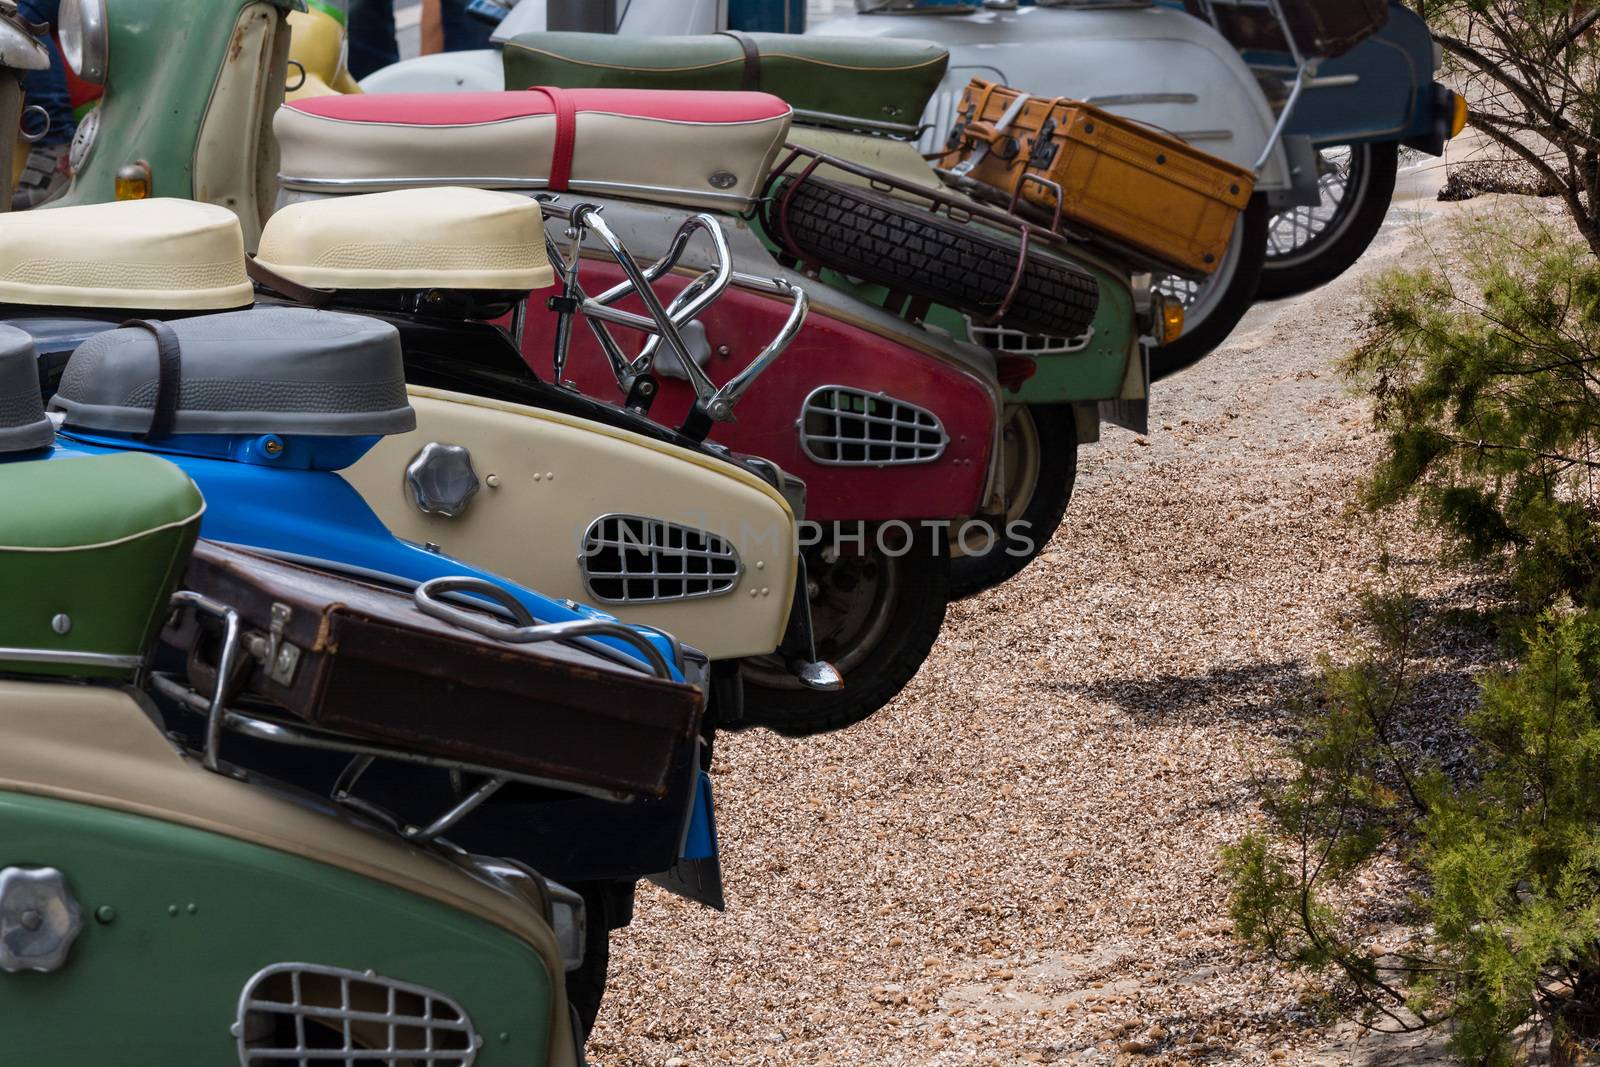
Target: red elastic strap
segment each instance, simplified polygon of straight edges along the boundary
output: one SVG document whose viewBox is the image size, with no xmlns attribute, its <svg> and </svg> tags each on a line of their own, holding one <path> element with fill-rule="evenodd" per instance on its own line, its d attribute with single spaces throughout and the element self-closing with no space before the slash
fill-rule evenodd
<svg viewBox="0 0 1600 1067">
<path fill-rule="evenodd" d="M 550 101 L 556 121 L 555 139 L 550 166 L 549 189 L 556 191 L 566 191 L 570 182 L 575 142 L 576 108 L 568 94 L 558 87 L 536 86 L 527 91 L 543 94 Z"/>
</svg>

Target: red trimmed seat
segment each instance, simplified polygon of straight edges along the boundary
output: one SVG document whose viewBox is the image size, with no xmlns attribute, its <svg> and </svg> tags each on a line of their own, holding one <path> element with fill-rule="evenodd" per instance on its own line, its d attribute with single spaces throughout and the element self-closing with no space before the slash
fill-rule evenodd
<svg viewBox="0 0 1600 1067">
<path fill-rule="evenodd" d="M 781 99 L 764 93 L 541 88 L 514 92 L 453 94 L 370 94 L 311 98 L 283 106 L 275 119 L 284 187 L 301 191 L 365 192 L 419 185 L 448 184 L 515 189 L 556 189 L 741 210 L 755 197 L 788 130 L 791 111 Z"/>
</svg>

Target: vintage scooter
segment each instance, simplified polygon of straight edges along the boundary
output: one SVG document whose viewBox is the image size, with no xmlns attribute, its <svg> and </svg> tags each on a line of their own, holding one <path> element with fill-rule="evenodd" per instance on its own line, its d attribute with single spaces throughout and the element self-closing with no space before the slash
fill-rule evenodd
<svg viewBox="0 0 1600 1067">
<path fill-rule="evenodd" d="M 1203 18 L 1191 18 L 1177 5 L 1142 3 L 1101 5 L 1085 0 L 1050 3 L 955 4 L 936 0 L 857 0 L 858 15 L 830 20 L 809 30 L 815 34 L 932 39 L 952 51 L 951 76 L 925 115 L 924 151 L 937 151 L 956 120 L 954 109 L 966 81 L 976 74 L 1042 95 L 1075 97 L 1175 133 L 1208 152 L 1257 171 L 1265 203 L 1243 217 L 1229 257 L 1204 285 L 1163 278 L 1157 284 L 1186 302 L 1185 337 L 1155 355 L 1157 376 L 1202 357 L 1225 338 L 1257 295 L 1281 296 L 1323 284 L 1352 264 L 1380 226 L 1393 188 L 1389 146 L 1405 143 L 1436 154 L 1466 116 L 1461 99 L 1431 80 L 1439 60 L 1420 20 L 1391 4 L 1389 25 L 1350 51 L 1331 58 L 1277 48 L 1267 55 L 1252 51 L 1248 62 L 1218 30 L 1238 27 L 1233 11 L 1246 11 L 1257 24 L 1271 14 L 1222 0 L 1187 5 Z"/>
<path fill-rule="evenodd" d="M 502 43 L 507 86 L 731 90 L 753 77 L 795 109 L 789 147 L 771 173 L 756 216 L 764 242 L 780 251 L 786 265 L 871 303 L 1033 363 L 1032 372 L 1007 385 L 1003 477 L 1006 525 L 1020 523 L 1040 550 L 1061 522 L 1071 490 L 1078 442 L 1096 439 L 1104 404 L 1113 420 L 1143 430 L 1144 349 L 1140 339 L 1166 323 L 1144 275 L 1112 258 L 944 190 L 908 137 L 945 72 L 945 50 L 922 42 L 748 34 L 739 42 L 727 36 L 651 37 L 580 33 L 550 33 L 513 36 Z M 953 564 L 953 589 L 962 596 L 997 583 L 1022 569 L 1033 554 L 1011 550 L 959 555 Z M 1051 346 L 1040 332 L 1053 328 L 1070 336 Z M 758 57 L 755 75 L 746 50 Z"/>
<path fill-rule="evenodd" d="M 1332 281 L 1357 260 L 1380 230 L 1393 194 L 1401 147 L 1437 157 L 1465 125 L 1469 114 L 1465 98 L 1431 79 L 1441 66 L 1440 54 L 1423 19 L 1403 3 L 1391 2 L 1384 26 L 1344 54 L 1324 60 L 1308 82 L 1284 130 L 1287 137 L 1306 137 L 1318 150 L 1322 202 L 1275 213 L 1269 225 L 1267 253 L 1258 294 L 1266 299 L 1293 295 Z M 1214 19 L 1277 99 L 1293 80 L 1293 60 L 1273 33 L 1261 34 L 1259 23 L 1240 19 L 1219 6 L 1209 15 L 1195 3 L 1189 12 Z"/>
<path fill-rule="evenodd" d="M 809 316 L 783 359 L 746 395 L 736 423 L 706 403 L 707 390 L 728 389 L 753 342 L 786 327 L 792 292 L 807 289 L 805 278 L 779 265 L 746 221 L 731 213 L 748 205 L 788 127 L 788 107 L 763 94 L 572 93 L 571 182 L 555 179 L 575 213 L 592 203 L 583 227 L 551 233 L 567 267 L 584 262 L 583 286 L 551 292 L 557 304 L 618 301 L 628 294 L 612 286 L 638 270 L 671 296 L 675 333 L 697 318 L 705 340 L 654 342 L 623 356 L 597 335 L 571 337 L 551 375 L 722 443 L 771 458 L 808 482 L 807 515 L 826 535 L 805 554 L 821 653 L 849 679 L 844 693 L 822 699 L 764 672 L 745 672 L 764 691 L 749 709 L 755 721 L 794 733 L 847 724 L 881 707 L 916 672 L 942 622 L 948 575 L 942 523 L 988 511 L 999 393 L 992 357 L 837 292 L 812 287 Z M 502 93 L 485 97 L 380 95 L 326 97 L 285 106 L 277 120 L 287 212 L 339 194 L 463 182 L 532 192 L 551 188 L 548 157 L 557 126 L 547 93 Z M 558 319 L 528 317 L 521 351 L 537 367 L 549 358 Z M 655 261 L 648 269 L 614 256 L 609 241 Z M 686 243 L 680 224 L 697 217 L 702 239 Z M 650 374 L 658 346 L 677 358 Z M 642 151 L 660 165 L 642 173 L 635 162 Z M 636 311 L 624 326 L 647 322 Z"/>
<path fill-rule="evenodd" d="M 402 832 L 386 821 L 210 758 L 171 729 L 178 719 L 148 669 L 157 631 L 171 610 L 195 607 L 193 594 L 176 594 L 206 506 L 190 479 L 170 463 L 139 453 L 35 462 L 51 448 L 29 338 L 0 328 L 0 493 L 33 506 L 0 510 L 0 580 L 8 599 L 0 630 L 0 907 L 0 1011 L 7 1017 L 7 1055 L 27 1063 L 344 1063 L 397 1055 L 435 1063 L 524 1064 L 575 1067 L 583 1061 L 581 1031 L 569 1007 L 562 977 L 580 965 L 585 919 L 580 899 L 529 868 Z"/>
</svg>

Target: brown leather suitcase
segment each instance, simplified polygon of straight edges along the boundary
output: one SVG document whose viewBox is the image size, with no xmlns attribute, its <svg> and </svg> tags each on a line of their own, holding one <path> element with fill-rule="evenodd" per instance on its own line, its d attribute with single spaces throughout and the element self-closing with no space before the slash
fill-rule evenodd
<svg viewBox="0 0 1600 1067">
<path fill-rule="evenodd" d="M 1280 0 L 1284 17 L 1302 56 L 1328 58 L 1339 57 L 1384 27 L 1389 17 L 1389 0 Z M 1282 26 L 1264 4 L 1223 0 L 1212 0 L 1210 6 L 1215 15 L 1217 28 L 1239 50 L 1285 52 L 1289 50 Z M 1192 14 L 1205 19 L 1205 10 L 1199 0 L 1186 0 L 1186 6 Z"/>
<path fill-rule="evenodd" d="M 667 794 L 670 769 L 683 765 L 683 751 L 697 742 L 704 695 L 693 685 L 663 680 L 569 643 L 506 644 L 423 614 L 408 594 L 201 540 L 194 553 L 181 586 L 237 610 L 245 633 L 230 692 L 274 705 L 320 730 L 456 761 L 589 788 L 656 797 Z M 187 655 L 191 685 L 205 697 L 214 693 L 221 630 L 202 613 L 184 612 L 164 631 L 163 641 Z"/>
<path fill-rule="evenodd" d="M 1193 148 L 1175 137 L 1084 103 L 1063 98 L 1030 97 L 994 82 L 975 77 L 965 89 L 941 169 L 990 189 L 1013 208 L 1058 225 L 1078 227 L 1146 263 L 1186 275 L 1208 275 L 1218 268 L 1232 236 L 1238 214 L 1247 206 L 1256 182 L 1253 172 Z"/>
</svg>

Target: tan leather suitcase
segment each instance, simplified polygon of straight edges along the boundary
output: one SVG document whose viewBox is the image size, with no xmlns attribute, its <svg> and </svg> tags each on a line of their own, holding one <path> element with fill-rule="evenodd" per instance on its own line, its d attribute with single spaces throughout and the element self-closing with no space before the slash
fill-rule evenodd
<svg viewBox="0 0 1600 1067">
<path fill-rule="evenodd" d="M 992 190 L 1015 210 L 1067 227 L 1087 229 L 1096 237 L 1179 274 L 1208 275 L 1220 265 L 1239 215 L 1253 194 L 1254 173 L 1195 149 L 1175 137 L 1076 100 L 1035 97 L 977 77 L 966 87 L 941 169 Z"/>
</svg>

